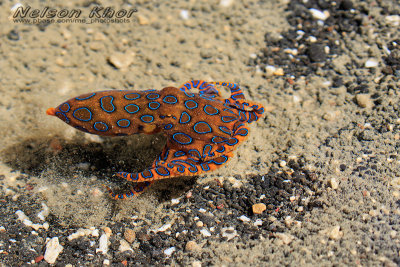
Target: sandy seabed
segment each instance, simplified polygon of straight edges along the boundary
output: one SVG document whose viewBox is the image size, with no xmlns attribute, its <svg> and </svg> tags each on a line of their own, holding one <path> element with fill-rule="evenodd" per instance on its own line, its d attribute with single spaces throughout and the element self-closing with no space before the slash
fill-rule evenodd
<svg viewBox="0 0 400 267">
<path fill-rule="evenodd" d="M 388 48 L 392 53 L 400 53 L 393 40 L 399 40 L 399 8 L 394 1 L 378 1 L 354 2 L 354 11 L 360 13 L 360 31 L 339 35 L 336 54 L 332 49 L 322 63 L 307 66 L 308 72 L 301 75 L 290 71 L 300 62 L 294 60 L 286 66 L 266 53 L 272 49 L 264 35 L 275 37 L 292 28 L 287 18 L 294 13 L 288 1 L 150 1 L 95 1 L 101 6 L 137 10 L 129 20 L 122 23 L 19 23 L 11 19 L 16 2 L 0 2 L 0 80 L 1 188 L 0 198 L 3 203 L 3 214 L 11 214 L 0 219 L 1 235 L 0 252 L 8 258 L 0 259 L 6 266 L 39 259 L 11 255 L 9 238 L 23 243 L 10 225 L 18 221 L 15 212 L 20 210 L 34 218 L 44 202 L 57 223 L 50 223 L 49 232 L 70 227 L 100 228 L 116 222 L 132 226 L 128 218 L 143 219 L 155 227 L 164 225 L 163 216 L 175 217 L 174 212 L 165 209 L 172 198 L 154 197 L 158 190 L 174 187 L 174 182 L 158 185 L 139 198 L 121 203 L 108 200 L 101 186 L 110 174 L 115 170 L 113 164 L 139 171 L 148 166 L 161 150 L 165 140 L 161 135 L 109 139 L 80 133 L 58 120 L 45 114 L 46 109 L 77 95 L 103 89 L 130 89 L 141 90 L 180 85 L 187 80 L 228 81 L 240 84 L 247 99 L 262 103 L 266 108 L 265 116 L 251 126 L 250 137 L 236 150 L 234 158 L 222 168 L 210 174 L 201 175 L 194 183 L 204 185 L 216 179 L 245 184 L 251 175 L 264 175 L 272 167 L 290 171 L 285 162 L 301 160 L 306 170 L 318 174 L 318 180 L 325 185 L 317 198 L 321 206 L 304 212 L 301 224 L 287 224 L 280 234 L 254 240 L 233 239 L 229 241 L 212 239 L 198 251 L 181 251 L 166 257 L 171 265 L 176 264 L 244 266 L 282 265 L 297 266 L 321 265 L 396 266 L 400 263 L 400 207 L 400 158 L 398 154 L 400 145 L 399 62 L 388 62 Z M 87 15 L 95 4 L 90 1 L 49 2 L 33 1 L 28 4 L 33 8 L 80 9 Z M 124 261 L 99 253 L 96 260 Z M 70 263 L 61 254 L 73 252 L 73 247 L 59 255 L 60 263 Z M 39 257 L 46 249 L 46 240 L 42 239 L 42 248 L 34 254 Z M 189 191 L 191 187 L 171 194 L 179 198 Z M 267 65 L 283 68 L 283 72 L 265 70 Z M 22 208 L 32 201 L 38 204 L 29 211 Z M 94 264 L 93 258 L 89 258 L 80 265 Z M 19 221 L 17 227 L 28 227 Z M 277 47 L 282 51 L 290 47 Z M 343 82 L 335 85 L 338 78 Z M 77 248 L 76 253 L 85 253 Z"/>
</svg>

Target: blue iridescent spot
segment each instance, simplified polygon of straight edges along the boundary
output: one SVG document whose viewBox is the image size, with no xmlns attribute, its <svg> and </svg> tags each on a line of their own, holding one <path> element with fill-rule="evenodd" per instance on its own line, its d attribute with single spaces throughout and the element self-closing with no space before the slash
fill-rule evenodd
<svg viewBox="0 0 400 267">
<path fill-rule="evenodd" d="M 67 112 L 70 110 L 70 106 L 69 103 L 66 102 L 64 103 L 59 106 L 59 110 L 66 113 Z"/>
<path fill-rule="evenodd" d="M 100 98 L 100 106 L 103 110 L 104 111 L 108 113 L 111 113 L 115 111 L 115 107 L 113 103 L 114 97 L 112 96 L 104 96 Z"/>
<path fill-rule="evenodd" d="M 177 151 L 174 153 L 174 157 L 179 157 L 184 156 L 187 154 L 183 151 Z"/>
<path fill-rule="evenodd" d="M 95 95 L 97 93 L 92 93 L 86 96 L 84 95 L 74 98 L 77 100 L 85 100 L 89 99 Z"/>
<path fill-rule="evenodd" d="M 211 127 L 208 123 L 201 121 L 199 122 L 197 122 L 193 127 L 193 128 L 196 133 L 203 134 L 210 133 L 212 132 L 212 128 Z"/>
<path fill-rule="evenodd" d="M 188 144 L 192 143 L 193 139 L 188 135 L 184 133 L 178 133 L 180 132 L 173 134 L 172 139 L 173 137 L 173 140 L 180 144 L 184 145 L 188 145 Z"/>
<path fill-rule="evenodd" d="M 174 104 L 178 102 L 177 98 L 175 96 L 171 95 L 168 95 L 163 98 L 163 102 L 169 104 Z"/>
<path fill-rule="evenodd" d="M 103 122 L 95 122 L 93 126 L 95 130 L 102 132 L 104 132 L 108 130 L 109 128 L 107 124 Z"/>
<path fill-rule="evenodd" d="M 184 113 L 183 111 L 180 117 L 179 122 L 179 123 L 184 124 L 185 124 L 191 121 L 191 117 L 188 113 L 184 111 Z"/>
<path fill-rule="evenodd" d="M 154 117 L 151 115 L 142 115 L 140 118 L 142 122 L 149 123 L 153 122 L 154 121 Z"/>
<path fill-rule="evenodd" d="M 188 97 L 194 97 L 195 95 L 195 94 L 190 92 L 184 91 L 185 95 Z"/>
<path fill-rule="evenodd" d="M 228 128 L 224 126 L 219 126 L 219 130 L 224 133 L 229 134 L 227 135 L 232 135 L 232 131 Z"/>
<path fill-rule="evenodd" d="M 149 109 L 153 110 L 157 110 L 160 106 L 160 103 L 156 102 L 150 102 L 148 105 Z"/>
<path fill-rule="evenodd" d="M 146 179 L 151 178 L 153 177 L 153 173 L 149 170 L 144 170 L 146 171 L 141 172 L 142 177 Z M 145 174 L 147 171 L 149 174 L 147 177 Z"/>
<path fill-rule="evenodd" d="M 231 122 L 235 120 L 237 120 L 237 119 L 236 117 L 228 116 L 222 116 L 221 118 L 222 122 L 227 123 Z"/>
<path fill-rule="evenodd" d="M 192 110 L 190 109 L 194 109 L 198 107 L 198 105 L 196 101 L 192 100 L 186 100 L 184 103 L 184 104 L 186 108 Z"/>
<path fill-rule="evenodd" d="M 214 107 L 210 105 L 205 105 L 203 109 L 206 114 L 209 115 L 217 115 L 219 112 L 219 110 Z"/>
<path fill-rule="evenodd" d="M 156 93 L 151 93 L 147 95 L 146 98 L 150 100 L 154 100 L 159 98 L 160 96 L 160 94 Z"/>
<path fill-rule="evenodd" d="M 157 167 L 155 170 L 157 173 L 158 174 L 162 176 L 169 176 L 170 174 L 170 173 L 167 168 L 163 167 Z"/>
<path fill-rule="evenodd" d="M 126 119 L 121 119 L 117 121 L 117 125 L 122 128 L 125 128 L 129 127 L 131 123 L 130 120 Z"/>
<path fill-rule="evenodd" d="M 131 93 L 124 95 L 124 98 L 128 100 L 133 100 L 138 99 L 142 96 L 138 93 Z"/>
<path fill-rule="evenodd" d="M 55 115 L 66 123 L 68 123 L 69 125 L 70 120 L 68 118 L 65 113 L 61 112 L 56 112 Z"/>
<path fill-rule="evenodd" d="M 140 107 L 138 105 L 134 104 L 129 104 L 124 107 L 125 111 L 131 114 L 133 114 L 137 113 L 140 109 Z"/>
<path fill-rule="evenodd" d="M 165 130 L 169 130 L 169 129 L 173 128 L 174 125 L 170 123 L 171 124 L 166 124 L 164 127 Z"/>
<path fill-rule="evenodd" d="M 88 108 L 84 107 L 80 108 L 77 108 L 72 114 L 74 118 L 80 121 L 82 121 L 86 122 L 91 120 L 92 118 L 92 113 Z"/>
</svg>

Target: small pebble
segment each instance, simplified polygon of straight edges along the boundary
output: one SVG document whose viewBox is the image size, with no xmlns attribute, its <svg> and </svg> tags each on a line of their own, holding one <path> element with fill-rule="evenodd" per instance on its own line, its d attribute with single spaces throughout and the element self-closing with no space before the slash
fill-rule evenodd
<svg viewBox="0 0 400 267">
<path fill-rule="evenodd" d="M 337 240 L 341 238 L 343 236 L 343 232 L 341 231 L 340 230 L 340 226 L 338 225 L 336 226 L 335 226 L 329 229 L 328 236 L 329 238 L 333 240 Z"/>
<path fill-rule="evenodd" d="M 199 227 L 203 227 L 204 225 L 205 224 L 201 221 L 197 221 L 199 222 L 196 222 L 196 226 Z"/>
<path fill-rule="evenodd" d="M 255 203 L 252 207 L 252 210 L 254 214 L 260 214 L 266 210 L 266 205 L 263 203 L 258 203 L 256 205 Z"/>
<path fill-rule="evenodd" d="M 170 255 L 171 257 L 172 253 L 176 251 L 176 248 L 175 247 L 171 247 L 169 248 L 164 250 L 164 254 L 169 257 Z"/>
<path fill-rule="evenodd" d="M 276 237 L 283 242 L 283 244 L 287 245 L 291 243 L 294 239 L 294 236 L 293 236 L 289 234 L 279 233 L 274 233 L 275 237 Z"/>
<path fill-rule="evenodd" d="M 186 20 L 190 19 L 189 18 L 189 11 L 187 10 L 182 10 L 181 9 L 180 14 L 181 19 Z"/>
<path fill-rule="evenodd" d="M 221 0 L 219 4 L 221 7 L 228 7 L 232 5 L 234 1 L 235 0 Z"/>
<path fill-rule="evenodd" d="M 368 68 L 373 68 L 378 66 L 379 64 L 378 60 L 374 58 L 369 58 L 365 63 L 365 67 Z"/>
<path fill-rule="evenodd" d="M 104 233 L 108 236 L 106 237 L 110 237 L 112 234 L 112 230 L 108 227 L 104 227 L 103 232 L 104 230 Z"/>
<path fill-rule="evenodd" d="M 124 233 L 124 237 L 127 242 L 132 243 L 133 243 L 134 239 L 135 241 L 136 235 L 136 234 L 134 230 L 130 229 L 126 229 Z"/>
<path fill-rule="evenodd" d="M 96 249 L 96 253 L 98 253 L 107 254 L 108 250 L 108 236 L 105 234 L 104 234 L 100 237 L 99 242 L 99 247 L 100 248 Z"/>
<path fill-rule="evenodd" d="M 119 250 L 120 252 L 131 251 L 133 252 L 133 250 L 128 242 L 122 239 L 121 238 L 120 243 Z"/>
<path fill-rule="evenodd" d="M 244 222 L 249 222 L 252 220 L 244 215 L 243 215 L 239 217 L 239 221 L 240 220 Z"/>
<path fill-rule="evenodd" d="M 164 225 L 157 229 L 156 232 L 163 232 L 169 229 L 172 225 L 173 224 L 164 224 Z"/>
<path fill-rule="evenodd" d="M 46 262 L 50 264 L 54 264 L 58 256 L 63 250 L 63 246 L 59 244 L 59 242 L 58 237 L 53 237 L 46 245 L 46 250 L 44 255 L 44 259 Z"/>
<path fill-rule="evenodd" d="M 188 251 L 195 251 L 200 249 L 200 246 L 194 241 L 188 241 L 185 246 L 185 250 Z"/>
<path fill-rule="evenodd" d="M 357 94 L 356 97 L 357 104 L 361 107 L 366 108 L 372 108 L 374 105 L 373 101 L 371 99 L 369 94 Z"/>
<path fill-rule="evenodd" d="M 338 189 L 338 183 L 335 178 L 331 178 L 329 181 L 329 186 L 333 189 L 335 190 Z"/>
<path fill-rule="evenodd" d="M 277 68 L 279 69 L 275 69 L 277 70 L 273 72 L 273 75 L 278 76 L 283 76 L 284 75 L 284 71 L 283 68 Z"/>
<path fill-rule="evenodd" d="M 228 241 L 232 239 L 237 236 L 238 236 L 237 232 L 233 227 L 229 227 L 227 228 L 222 228 L 221 233 L 222 231 L 222 237 L 228 238 L 227 239 Z"/>
<path fill-rule="evenodd" d="M 323 21 L 327 19 L 330 15 L 329 11 L 322 11 L 312 8 L 310 9 L 309 10 L 314 18 L 319 20 L 323 20 Z"/>
<path fill-rule="evenodd" d="M 211 235 L 211 234 L 208 230 L 203 228 L 203 229 L 200 230 L 200 232 L 203 236 L 208 237 L 212 236 Z"/>
<path fill-rule="evenodd" d="M 127 68 L 133 63 L 134 59 L 134 53 L 125 53 L 115 52 L 107 58 L 108 62 L 118 69 L 125 69 Z"/>
<path fill-rule="evenodd" d="M 391 16 L 386 16 L 385 19 L 388 24 L 392 26 L 396 27 L 400 25 L 400 16 L 398 15 L 389 15 Z"/>
</svg>

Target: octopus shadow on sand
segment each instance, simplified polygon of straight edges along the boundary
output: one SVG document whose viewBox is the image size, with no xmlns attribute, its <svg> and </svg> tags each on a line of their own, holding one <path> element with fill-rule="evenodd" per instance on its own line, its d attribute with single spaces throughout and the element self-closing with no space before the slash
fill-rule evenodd
<svg viewBox="0 0 400 267">
<path fill-rule="evenodd" d="M 146 135 L 137 135 L 128 137 L 100 138 L 101 142 L 88 141 L 79 134 L 70 141 L 58 136 L 34 138 L 28 138 L 6 148 L 0 153 L 3 161 L 13 169 L 29 176 L 41 177 L 43 183 L 65 183 L 72 184 L 87 179 L 84 183 L 88 183 L 99 188 L 105 192 L 99 185 L 106 184 L 113 188 L 122 190 L 129 187 L 130 183 L 114 175 L 115 172 L 122 171 L 139 172 L 150 166 L 161 151 L 165 143 L 165 138 L 161 135 L 150 136 Z M 158 181 L 156 186 L 148 191 L 155 193 L 160 202 L 182 195 L 186 191 L 195 183 L 197 177 L 184 177 L 177 179 L 169 179 Z"/>
</svg>

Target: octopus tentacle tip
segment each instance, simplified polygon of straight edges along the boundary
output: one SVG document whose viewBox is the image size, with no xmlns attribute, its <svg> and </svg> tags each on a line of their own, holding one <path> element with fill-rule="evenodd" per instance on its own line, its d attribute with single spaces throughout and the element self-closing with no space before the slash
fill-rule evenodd
<svg viewBox="0 0 400 267">
<path fill-rule="evenodd" d="M 46 114 L 48 115 L 55 116 L 56 109 L 54 108 L 49 108 L 46 110 Z"/>
</svg>

